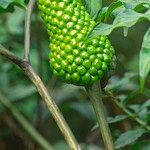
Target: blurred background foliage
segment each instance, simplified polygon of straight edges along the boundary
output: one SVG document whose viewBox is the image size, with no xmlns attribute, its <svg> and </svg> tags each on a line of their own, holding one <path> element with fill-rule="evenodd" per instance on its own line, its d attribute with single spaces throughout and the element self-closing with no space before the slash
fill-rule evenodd
<svg viewBox="0 0 150 150">
<path fill-rule="evenodd" d="M 19 68 L 0 56 L 0 97 L 4 96 L 10 103 L 10 105 L 4 104 L 0 99 L 0 150 L 36 150 L 41 149 L 32 136 L 32 132 L 29 134 L 17 119 L 12 110 L 17 108 L 17 112 L 31 125 L 31 132 L 33 128 L 42 135 L 46 141 L 50 143 L 55 150 L 68 150 L 63 138 L 58 128 L 46 106 L 41 99 L 33 85 L 22 72 Z M 67 84 L 60 80 L 55 78 L 50 71 L 49 67 L 48 56 L 49 51 L 48 44 L 48 36 L 42 23 L 36 6 L 35 5 L 31 26 L 31 43 L 30 60 L 31 64 L 41 77 L 56 102 L 79 142 L 80 142 L 85 150 L 99 150 L 104 146 L 99 141 L 99 132 L 97 128 L 95 116 L 91 105 L 84 89 L 84 88 Z M 145 122 L 145 123 L 150 124 L 150 78 L 148 77 L 146 81 L 146 87 L 142 95 L 139 91 L 139 78 L 138 74 L 139 70 L 139 52 L 141 48 L 143 37 L 150 25 L 148 21 L 141 22 L 143 23 L 138 23 L 128 31 L 128 35 L 125 37 L 121 28 L 112 32 L 110 39 L 115 48 L 117 57 L 117 65 L 115 73 L 110 79 L 106 89 L 112 91 L 120 103 L 125 101 L 127 108 Z M 150 134 L 145 131 L 137 122 L 132 119 L 108 97 L 103 99 L 107 108 L 106 112 L 114 139 L 116 139 L 123 133 L 127 132 L 123 138 L 115 142 L 126 147 L 120 149 L 140 150 L 150 150 Z M 25 13 L 23 0 L 19 4 L 15 1 L 11 5 L 0 7 L 0 43 L 2 44 L 18 56 L 22 58 L 23 57 L 24 41 L 24 15 Z M 108 6 L 112 1 L 104 1 L 104 6 Z M 129 143 L 131 145 L 124 146 Z"/>
</svg>

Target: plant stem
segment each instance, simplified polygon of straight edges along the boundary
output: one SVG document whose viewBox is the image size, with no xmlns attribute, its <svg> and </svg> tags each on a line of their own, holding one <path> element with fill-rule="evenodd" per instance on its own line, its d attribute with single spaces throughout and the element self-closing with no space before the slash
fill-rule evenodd
<svg viewBox="0 0 150 150">
<path fill-rule="evenodd" d="M 97 82 L 90 86 L 87 86 L 86 89 L 91 101 L 96 114 L 100 130 L 100 131 L 102 135 L 103 140 L 105 148 L 105 150 L 114 150 L 114 144 L 112 138 L 112 137 L 108 124 L 106 120 L 106 117 L 104 111 L 104 106 L 102 100 L 102 93 L 101 88 L 100 81 Z"/>
<path fill-rule="evenodd" d="M 10 111 L 13 116 L 20 124 L 24 129 L 41 147 L 42 148 L 46 150 L 53 150 L 52 146 L 38 133 L 26 119 L 12 103 L 0 92 L 0 103 L 1 103 L 10 110 Z"/>
<path fill-rule="evenodd" d="M 32 67 L 28 64 L 28 62 L 17 57 L 12 53 L 5 48 L 0 44 L 0 54 L 20 67 L 23 71 L 26 76 L 33 82 L 42 98 L 46 103 L 48 107 L 48 108 L 56 122 L 60 129 L 65 139 L 71 150 L 81 150 L 81 149 L 74 136 L 70 128 L 64 118 L 55 102 L 50 96 L 45 86 L 40 78 L 35 72 Z"/>
<path fill-rule="evenodd" d="M 56 104 L 52 98 L 51 99 L 46 88 L 43 83 L 39 77 L 34 71 L 31 66 L 30 66 L 25 69 L 24 70 L 25 74 L 27 75 L 37 88 L 38 91 L 41 96 L 45 101 L 48 107 L 48 109 L 49 109 L 58 125 L 66 140 L 71 149 L 72 150 L 79 150 L 79 146 L 76 141 L 74 136 L 69 127 L 64 118 L 60 112 Z"/>
<path fill-rule="evenodd" d="M 30 45 L 30 31 L 31 17 L 32 11 L 34 6 L 35 0 L 30 0 L 26 8 L 25 19 L 25 30 L 24 45 L 24 52 L 25 50 L 24 56 L 24 60 L 29 61 L 29 57 Z"/>
</svg>

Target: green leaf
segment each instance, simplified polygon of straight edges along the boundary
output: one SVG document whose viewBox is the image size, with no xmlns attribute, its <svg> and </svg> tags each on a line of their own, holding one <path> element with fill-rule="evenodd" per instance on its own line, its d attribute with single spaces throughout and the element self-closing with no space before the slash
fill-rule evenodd
<svg viewBox="0 0 150 150">
<path fill-rule="evenodd" d="M 36 94 L 36 88 L 32 85 L 25 86 L 21 85 L 19 85 L 12 88 L 9 88 L 9 91 L 8 89 L 7 94 L 8 98 L 13 99 L 11 100 L 16 100 L 25 98 L 34 94 L 35 92 Z"/>
<path fill-rule="evenodd" d="M 150 99 L 148 99 L 141 107 L 141 109 L 143 109 L 147 107 L 150 107 Z"/>
<path fill-rule="evenodd" d="M 110 83 L 104 88 L 109 91 L 110 90 L 114 90 L 112 91 L 116 90 L 118 91 L 125 90 L 135 90 L 137 88 L 136 84 L 132 81 L 133 79 L 134 78 L 138 76 L 137 74 L 133 73 L 125 73 L 124 77 L 122 79 L 115 77 L 115 76 L 111 78 Z"/>
<path fill-rule="evenodd" d="M 115 117 L 109 117 L 108 116 L 107 121 L 109 124 L 118 122 L 123 120 L 127 118 L 129 116 L 125 115 L 118 115 Z"/>
<path fill-rule="evenodd" d="M 94 20 L 97 16 L 102 7 L 102 0 L 83 0 L 83 3 L 87 11 Z"/>
<path fill-rule="evenodd" d="M 128 1 L 124 0 L 119 0 L 119 2 L 120 2 L 124 5 L 116 9 L 111 13 L 115 16 L 116 16 L 120 13 L 126 10 L 127 9 L 131 9 L 136 11 L 137 12 L 141 12 L 145 10 L 146 11 L 150 6 L 148 1 L 144 1 L 140 0 L 142 1 L 136 0 L 132 1 L 134 0 L 126 0 Z"/>
<path fill-rule="evenodd" d="M 124 3 L 125 3 L 128 8 L 134 8 L 130 6 L 135 6 L 141 4 L 150 4 L 150 0 L 118 0 L 120 1 Z"/>
<path fill-rule="evenodd" d="M 126 115 L 118 115 L 115 117 L 107 117 L 107 122 L 110 124 L 118 122 L 126 119 L 127 118 L 129 117 Z M 99 128 L 98 122 L 96 125 L 95 124 L 91 130 L 92 131 L 93 131 L 98 128 Z"/>
<path fill-rule="evenodd" d="M 99 12 L 96 18 L 95 19 L 96 22 L 98 23 L 103 22 L 103 21 L 105 17 L 105 15 L 107 11 L 108 7 L 103 7 Z"/>
<path fill-rule="evenodd" d="M 135 25 L 135 22 L 136 24 L 139 20 L 140 19 L 143 17 L 148 18 L 146 19 L 150 20 L 150 10 L 149 10 L 145 13 L 144 14 L 135 12 L 135 11 L 131 9 L 128 9 L 123 12 L 119 14 L 118 14 L 113 23 L 113 26 L 115 26 L 115 28 L 118 27 L 125 27 L 123 26 L 128 27 L 130 27 L 134 25 Z"/>
<path fill-rule="evenodd" d="M 140 13 L 133 11 L 135 10 L 130 9 L 126 9 L 126 10 L 118 14 L 113 22 L 113 24 L 108 24 L 100 23 L 96 25 L 92 31 L 88 34 L 86 39 L 89 40 L 90 40 L 94 37 L 100 35 L 108 35 L 115 29 L 121 27 L 127 27 L 127 28 L 131 27 L 144 18 L 148 19 L 150 22 L 150 10 L 149 10 L 144 13 Z"/>
<path fill-rule="evenodd" d="M 140 87 L 142 92 L 144 90 L 145 80 L 150 70 L 150 28 L 149 28 L 144 37 L 143 44 L 142 42 L 142 47 L 140 53 L 139 67 L 140 81 Z"/>
<path fill-rule="evenodd" d="M 128 106 L 133 112 L 134 110 L 134 113 L 138 113 L 141 109 L 141 106 L 137 104 L 132 104 Z"/>
<path fill-rule="evenodd" d="M 126 10 L 125 6 L 123 5 L 120 7 L 119 7 L 112 12 L 112 15 L 115 17 L 119 14 Z"/>
<path fill-rule="evenodd" d="M 12 12 L 10 13 L 14 12 L 14 7 L 11 5 L 10 5 L 5 9 L 0 6 L 0 13 L 1 13 Z"/>
<path fill-rule="evenodd" d="M 24 4 L 24 0 L 0 0 L 0 7 L 3 7 L 1 8 L 6 9 L 10 4 L 22 6 L 23 8 Z"/>
<path fill-rule="evenodd" d="M 150 7 L 150 0 L 133 0 L 135 1 L 131 0 L 119 0 L 123 3 L 124 3 L 125 8 L 129 9 L 133 9 L 139 12 L 140 11 L 141 11 Z"/>
<path fill-rule="evenodd" d="M 106 22 L 108 18 L 112 13 L 115 9 L 121 6 L 122 6 L 122 2 L 116 1 L 118 2 L 115 2 L 111 3 L 107 10 L 105 14 L 105 17 L 104 22 Z"/>
<path fill-rule="evenodd" d="M 124 133 L 120 135 L 118 139 L 116 140 L 115 144 L 117 149 L 123 147 L 132 143 L 138 139 L 140 137 L 147 131 L 142 128 L 139 128 L 135 130 L 131 130 Z"/>
</svg>

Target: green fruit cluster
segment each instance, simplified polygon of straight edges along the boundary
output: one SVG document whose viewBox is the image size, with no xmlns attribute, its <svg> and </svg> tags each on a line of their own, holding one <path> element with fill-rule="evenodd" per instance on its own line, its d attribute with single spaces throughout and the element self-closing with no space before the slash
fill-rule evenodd
<svg viewBox="0 0 150 150">
<path fill-rule="evenodd" d="M 110 42 L 106 36 L 99 36 L 95 38 L 88 42 L 84 42 L 87 34 L 90 30 L 94 27 L 95 23 L 85 9 L 80 0 L 37 0 L 40 13 L 49 35 L 50 43 L 49 47 L 50 49 L 49 59 L 50 61 L 50 67 L 53 73 L 58 77 L 64 80 L 68 83 L 71 83 L 77 85 L 84 85 L 91 84 L 97 80 L 103 77 L 106 71 L 110 69 L 114 54 L 114 50 L 110 43 Z"/>
</svg>

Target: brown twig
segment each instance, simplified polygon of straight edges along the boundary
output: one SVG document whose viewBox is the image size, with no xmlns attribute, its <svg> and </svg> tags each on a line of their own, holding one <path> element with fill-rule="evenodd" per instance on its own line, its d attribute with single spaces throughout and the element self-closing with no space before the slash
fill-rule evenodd
<svg viewBox="0 0 150 150">
<path fill-rule="evenodd" d="M 34 6 L 35 0 L 30 0 L 26 8 L 25 21 L 25 31 L 24 46 L 24 59 L 25 61 L 29 61 L 29 57 L 30 45 L 30 31 L 31 17 L 32 11 Z"/>
<path fill-rule="evenodd" d="M 46 88 L 40 78 L 35 72 L 31 66 L 30 66 L 28 62 L 21 59 L 17 57 L 12 53 L 5 48 L 0 44 L 0 54 L 20 67 L 23 71 L 26 76 L 33 82 L 42 98 L 46 103 L 48 107 L 48 108 L 56 122 L 59 127 L 71 150 L 79 150 L 81 149 L 74 136 L 67 123 L 61 113 L 58 107 L 55 102 L 50 96 Z"/>
</svg>

